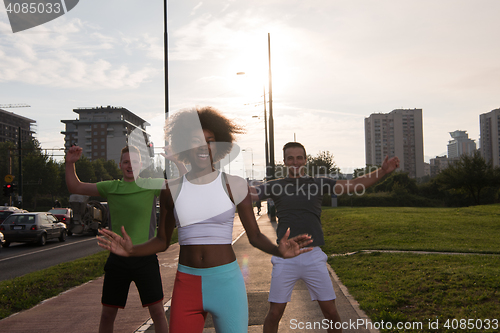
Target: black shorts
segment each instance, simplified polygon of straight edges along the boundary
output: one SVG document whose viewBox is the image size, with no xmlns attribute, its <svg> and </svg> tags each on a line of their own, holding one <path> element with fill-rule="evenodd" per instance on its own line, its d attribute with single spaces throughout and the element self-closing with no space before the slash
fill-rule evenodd
<svg viewBox="0 0 500 333">
<path fill-rule="evenodd" d="M 149 306 L 163 300 L 163 296 L 162 284 L 157 256 L 155 255 L 140 257 L 123 257 L 111 253 L 105 265 L 105 274 L 102 295 L 102 304 L 106 306 L 121 308 L 125 307 L 131 282 L 134 281 L 138 290 L 143 307 Z"/>
</svg>

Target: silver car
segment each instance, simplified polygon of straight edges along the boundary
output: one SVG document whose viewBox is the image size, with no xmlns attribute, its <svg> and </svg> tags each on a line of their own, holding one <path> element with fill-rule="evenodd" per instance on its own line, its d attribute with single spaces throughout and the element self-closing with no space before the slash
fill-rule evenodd
<svg viewBox="0 0 500 333">
<path fill-rule="evenodd" d="M 62 242 L 66 240 L 67 232 L 65 224 L 58 221 L 56 217 L 47 212 L 33 212 L 29 213 L 19 213 L 10 215 L 0 226 L 0 232 L 2 232 L 4 236 L 4 247 L 8 247 L 11 242 L 31 242 L 44 246 L 47 240 L 54 239 L 58 239 Z"/>
</svg>

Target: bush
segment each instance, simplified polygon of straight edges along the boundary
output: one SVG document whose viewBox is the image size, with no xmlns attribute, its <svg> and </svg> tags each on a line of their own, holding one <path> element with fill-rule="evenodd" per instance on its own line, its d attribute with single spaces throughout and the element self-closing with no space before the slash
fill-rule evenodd
<svg viewBox="0 0 500 333">
<path fill-rule="evenodd" d="M 409 177 L 408 173 L 400 172 L 395 172 L 385 178 L 380 182 L 373 186 L 373 192 L 389 192 L 398 189 L 398 190 L 403 189 L 408 193 L 414 194 L 418 194 L 418 187 L 415 179 Z"/>
</svg>

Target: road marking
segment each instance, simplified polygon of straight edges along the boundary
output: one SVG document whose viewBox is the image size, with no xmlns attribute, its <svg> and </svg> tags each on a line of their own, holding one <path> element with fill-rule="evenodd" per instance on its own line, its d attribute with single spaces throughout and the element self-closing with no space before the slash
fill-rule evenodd
<svg viewBox="0 0 500 333">
<path fill-rule="evenodd" d="M 93 239 L 89 239 L 65 244 L 50 248 L 28 253 L 15 256 L 3 259 L 0 259 L 0 263 L 1 262 L 17 258 L 33 254 L 35 254 L 51 250 L 80 243 L 83 242 L 91 241 L 95 241 L 94 237 Z"/>
<path fill-rule="evenodd" d="M 238 240 L 244 235 L 246 231 L 244 230 L 239 234 L 241 235 L 239 235 L 232 241 L 231 245 L 235 245 L 233 244 Z"/>
</svg>

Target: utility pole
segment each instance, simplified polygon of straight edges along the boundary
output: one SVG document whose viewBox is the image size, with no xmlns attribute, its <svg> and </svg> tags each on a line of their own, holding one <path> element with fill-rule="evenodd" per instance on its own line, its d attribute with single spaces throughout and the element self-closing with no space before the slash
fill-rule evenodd
<svg viewBox="0 0 500 333">
<path fill-rule="evenodd" d="M 169 118 L 168 117 L 169 111 L 169 96 L 168 75 L 168 41 L 167 20 L 167 0 L 164 0 L 164 63 L 165 73 L 164 77 L 165 83 L 164 82 L 165 90 L 165 119 Z"/>
<path fill-rule="evenodd" d="M 272 102 L 273 102 L 272 93 L 272 83 L 271 60 L 271 54 L 270 33 L 268 33 L 268 45 L 269 67 L 269 152 L 270 166 L 270 170 L 267 170 L 267 180 L 275 179 L 275 168 L 274 145 L 274 124 Z M 271 222 L 276 222 L 276 210 L 274 202 L 272 200 L 268 200 L 268 214 Z"/>
<path fill-rule="evenodd" d="M 271 60 L 271 50 L 270 37 L 270 33 L 268 33 L 268 45 L 269 67 L 269 142 L 269 149 L 270 169 L 267 174 L 270 179 L 275 179 L 275 167 L 274 146 L 274 128 L 273 111 L 272 102 L 273 104 L 272 91 L 272 83 Z"/>
<path fill-rule="evenodd" d="M 267 116 L 266 99 L 266 94 L 265 83 L 263 86 L 263 93 L 264 103 L 263 101 L 264 107 L 264 115 L 265 135 L 265 170 L 266 178 L 268 178 L 270 168 L 269 155 L 268 131 L 268 120 Z M 238 72 L 237 75 L 243 75 L 246 73 L 244 72 Z M 258 118 L 258 116 L 253 116 L 253 118 L 256 117 Z"/>
<path fill-rule="evenodd" d="M 18 162 L 19 173 L 18 188 L 18 195 L 19 201 L 18 205 L 21 206 L 18 208 L 23 208 L 23 204 L 22 195 L 23 191 L 22 170 L 22 146 L 21 131 L 21 127 L 18 127 L 18 155 L 19 153 Z"/>
<path fill-rule="evenodd" d="M 12 164 L 11 149 L 9 149 L 8 152 L 8 158 L 9 162 L 8 171 L 8 175 L 12 175 Z M 9 206 L 12 206 L 12 195 L 9 195 Z"/>
<path fill-rule="evenodd" d="M 265 84 L 264 86 L 264 114 L 265 134 L 265 153 L 266 177 L 267 175 L 267 171 L 270 165 L 269 160 L 269 153 L 268 134 L 268 127 L 267 122 L 268 124 L 267 116 L 266 103 L 266 99 Z"/>
<path fill-rule="evenodd" d="M 165 71 L 164 78 L 165 84 L 164 82 L 165 92 L 165 122 L 168 118 L 169 114 L 169 96 L 168 73 L 168 38 L 167 15 L 167 6 L 168 8 L 167 0 L 164 0 L 164 67 Z M 165 166 L 164 177 L 165 179 L 170 178 L 172 174 L 171 165 L 170 161 L 165 157 Z M 168 145 L 167 139 L 165 139 L 164 146 Z"/>
</svg>

